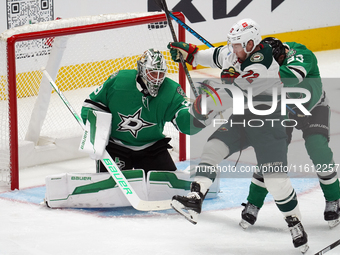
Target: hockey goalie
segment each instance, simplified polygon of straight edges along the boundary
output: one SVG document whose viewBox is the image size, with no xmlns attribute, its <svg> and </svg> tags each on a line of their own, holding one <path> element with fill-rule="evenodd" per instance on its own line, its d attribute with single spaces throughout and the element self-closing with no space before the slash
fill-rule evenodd
<svg viewBox="0 0 340 255">
<path fill-rule="evenodd" d="M 68 173 L 46 177 L 46 195 L 45 199 L 48 206 L 52 208 L 70 207 L 87 208 L 114 207 L 130 206 L 130 204 L 123 193 L 100 160 L 104 152 L 108 152 L 129 183 L 142 200 L 154 201 L 171 199 L 175 195 L 185 195 L 190 189 L 191 178 L 189 170 L 185 171 L 178 171 L 168 151 L 170 139 L 164 136 L 163 131 L 166 122 L 171 122 L 179 132 L 190 135 L 196 134 L 208 125 L 215 113 L 211 113 L 210 118 L 199 119 L 193 113 L 193 106 L 188 103 L 185 94 L 178 83 L 166 77 L 167 67 L 163 54 L 159 50 L 150 49 L 145 51 L 137 62 L 137 70 L 122 70 L 112 75 L 85 100 L 82 109 L 81 116 L 85 124 L 85 128 L 79 149 L 89 154 L 97 163 L 96 173 L 78 174 L 72 174 Z M 218 180 L 211 188 L 207 198 L 216 196 L 218 188 Z"/>
</svg>

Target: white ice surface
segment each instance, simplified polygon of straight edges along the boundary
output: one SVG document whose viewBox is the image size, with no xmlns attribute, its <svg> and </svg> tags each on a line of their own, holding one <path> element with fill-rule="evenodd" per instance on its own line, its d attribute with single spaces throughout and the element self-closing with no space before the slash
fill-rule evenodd
<svg viewBox="0 0 340 255">
<path fill-rule="evenodd" d="M 233 206 L 217 209 L 204 208 L 197 225 L 193 225 L 172 211 L 143 214 L 110 216 L 94 211 L 68 210 L 54 210 L 29 202 L 22 202 L 14 198 L 8 199 L 0 196 L 0 255 L 82 255 L 89 254 L 93 255 L 110 254 L 124 255 L 147 254 L 166 254 L 213 255 L 217 254 L 234 255 L 260 255 L 267 254 L 274 255 L 301 254 L 293 247 L 290 235 L 282 215 L 270 199 L 261 210 L 256 224 L 245 231 L 238 226 L 242 206 Z M 324 201 L 323 195 L 318 185 L 314 185 L 316 179 L 306 179 L 305 182 L 292 180 L 293 185 L 300 185 L 298 195 L 304 225 L 309 237 L 310 249 L 307 254 L 313 254 L 340 238 L 340 226 L 330 230 L 323 219 Z M 64 172 L 94 172 L 94 164 L 88 158 L 41 166 L 23 170 L 20 174 L 20 184 L 24 191 L 44 184 L 44 177 L 49 174 Z M 339 101 L 340 89 L 340 83 L 324 87 L 331 101 L 332 112 L 330 145 L 334 153 L 335 162 L 340 163 L 340 105 Z M 317 52 L 322 76 L 340 78 L 340 50 Z M 311 164 L 305 151 L 301 133 L 295 131 L 292 144 L 289 149 L 289 162 L 293 164 Z M 238 199 L 238 194 L 245 194 L 235 203 L 239 205 L 245 201 L 250 181 L 245 185 L 237 186 L 237 181 L 229 183 L 234 191 L 223 195 L 230 196 L 230 200 Z M 250 148 L 242 152 L 240 162 L 255 164 L 254 153 Z M 192 72 L 193 76 L 208 73 L 213 76 L 218 76 L 218 72 L 206 69 Z M 336 247 L 326 255 L 340 254 L 340 247 Z M 231 159 L 235 160 L 238 155 L 234 155 Z"/>
</svg>

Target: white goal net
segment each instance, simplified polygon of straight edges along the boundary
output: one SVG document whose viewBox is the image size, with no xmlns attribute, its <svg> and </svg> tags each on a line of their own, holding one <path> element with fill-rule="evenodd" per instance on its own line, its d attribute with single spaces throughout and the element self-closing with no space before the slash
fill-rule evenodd
<svg viewBox="0 0 340 255">
<path fill-rule="evenodd" d="M 166 15 L 159 13 L 130 13 L 82 17 L 70 19 L 64 19 L 13 28 L 4 32 L 0 36 L 0 116 L 1 120 L 0 135 L 0 184 L 10 185 L 12 189 L 19 187 L 18 181 L 19 169 L 35 165 L 86 156 L 78 151 L 82 130 L 72 114 L 68 110 L 42 74 L 41 67 L 45 68 L 53 78 L 72 106 L 79 114 L 84 100 L 96 87 L 101 85 L 112 73 L 122 69 L 135 69 L 137 60 L 144 51 L 150 48 L 158 49 L 166 56 L 168 67 L 168 77 L 185 84 L 185 79 L 177 64 L 171 60 L 167 47 L 168 42 L 172 41 L 171 33 L 166 23 Z M 185 159 L 185 151 L 180 151 L 180 139 L 185 139 L 170 123 L 166 128 L 165 134 L 171 137 L 175 153 L 181 160 Z M 178 35 L 184 34 L 179 26 L 174 26 Z"/>
</svg>

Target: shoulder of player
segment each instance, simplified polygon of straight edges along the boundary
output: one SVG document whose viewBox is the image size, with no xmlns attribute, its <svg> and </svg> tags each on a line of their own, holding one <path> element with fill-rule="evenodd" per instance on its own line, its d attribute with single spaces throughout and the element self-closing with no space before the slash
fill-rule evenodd
<svg viewBox="0 0 340 255">
<path fill-rule="evenodd" d="M 299 43 L 293 42 L 285 42 L 283 43 L 288 49 L 287 57 L 286 59 L 290 58 L 293 56 L 298 55 L 302 55 L 306 56 L 310 55 L 311 56 L 315 54 L 304 45 Z"/>
<path fill-rule="evenodd" d="M 257 51 L 252 54 L 242 63 L 243 69 L 248 66 L 251 65 L 256 64 L 260 64 L 266 67 L 266 69 L 269 69 L 272 64 L 272 63 L 274 60 L 272 54 L 272 48 L 267 44 L 262 44 L 261 47 L 261 49 Z"/>
<path fill-rule="evenodd" d="M 124 70 L 120 70 L 117 72 L 111 75 L 105 82 L 106 85 L 107 83 L 107 86 L 114 87 L 115 90 L 129 90 L 131 86 L 135 87 L 136 82 L 137 70 L 131 69 L 128 69 Z"/>
<path fill-rule="evenodd" d="M 237 58 L 235 54 L 232 54 L 232 53 L 227 45 L 223 46 L 221 46 L 214 49 L 213 54 L 213 58 L 214 62 L 218 67 L 222 69 L 224 65 L 224 62 L 233 63 Z"/>
<path fill-rule="evenodd" d="M 164 80 L 162 85 L 161 86 L 165 91 L 169 93 L 169 92 L 173 92 L 173 93 L 177 91 L 178 87 L 181 87 L 179 83 L 176 82 L 170 78 L 166 77 Z"/>
<path fill-rule="evenodd" d="M 157 97 L 162 97 L 163 99 L 172 100 L 177 94 L 183 97 L 187 96 L 185 94 L 185 93 L 179 84 L 171 79 L 167 77 L 166 77 L 163 82 L 163 83 L 160 88 L 160 90 Z"/>
<path fill-rule="evenodd" d="M 120 70 L 110 76 L 109 79 L 134 79 L 135 81 L 137 74 L 137 70 L 133 69 L 123 69 L 125 70 Z"/>
<path fill-rule="evenodd" d="M 221 46 L 214 48 L 214 54 L 217 55 L 221 54 L 225 56 L 231 54 L 230 50 L 229 49 L 228 45 L 224 45 L 226 46 Z"/>
</svg>

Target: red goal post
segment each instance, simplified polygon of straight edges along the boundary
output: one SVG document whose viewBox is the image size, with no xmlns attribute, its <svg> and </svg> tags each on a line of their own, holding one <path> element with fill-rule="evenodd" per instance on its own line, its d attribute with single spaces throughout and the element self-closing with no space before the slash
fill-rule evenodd
<svg viewBox="0 0 340 255">
<path fill-rule="evenodd" d="M 137 58 L 148 48 L 157 48 L 165 54 L 168 64 L 168 76 L 179 82 L 185 91 L 186 78 L 182 67 L 172 61 L 166 47 L 168 42 L 172 41 L 169 29 L 166 25 L 166 14 L 152 13 L 132 13 L 128 14 L 119 14 L 92 16 L 58 20 L 19 27 L 8 30 L 1 34 L 0 39 L 0 76 L 0 102 L 3 109 L 0 113 L 2 120 L 0 152 L 0 182 L 10 185 L 12 190 L 19 188 L 19 168 L 82 156 L 78 151 L 72 153 L 68 152 L 70 142 L 74 144 L 80 136 L 81 131 L 77 126 L 70 113 L 58 113 L 65 107 L 55 99 L 51 87 L 44 84 L 41 67 L 45 67 L 50 70 L 51 75 L 74 107 L 80 111 L 82 102 L 95 86 L 100 86 L 110 74 L 121 69 L 130 69 L 136 66 L 128 66 L 128 62 L 135 64 Z M 178 158 L 181 162 L 186 159 L 186 136 L 176 131 L 178 137 L 173 137 L 179 145 L 174 145 L 178 154 Z M 178 24 L 177 29 L 179 41 L 185 41 L 185 30 Z M 183 14 L 177 12 L 173 14 L 185 23 Z M 98 74 L 104 77 L 94 77 Z M 80 145 L 76 144 L 75 150 Z M 50 153 L 53 149 L 57 151 Z"/>
</svg>

